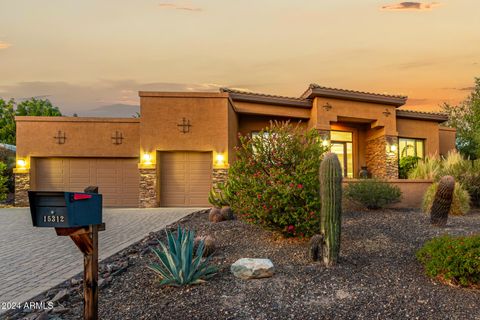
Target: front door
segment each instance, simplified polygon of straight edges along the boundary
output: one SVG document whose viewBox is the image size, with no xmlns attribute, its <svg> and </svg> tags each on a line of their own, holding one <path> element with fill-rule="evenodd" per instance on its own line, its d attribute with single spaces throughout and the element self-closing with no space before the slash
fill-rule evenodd
<svg viewBox="0 0 480 320">
<path fill-rule="evenodd" d="M 352 136 L 352 132 L 335 131 L 331 131 L 331 152 L 337 154 L 342 170 L 343 176 L 349 178 L 353 178 L 353 151 Z"/>
</svg>

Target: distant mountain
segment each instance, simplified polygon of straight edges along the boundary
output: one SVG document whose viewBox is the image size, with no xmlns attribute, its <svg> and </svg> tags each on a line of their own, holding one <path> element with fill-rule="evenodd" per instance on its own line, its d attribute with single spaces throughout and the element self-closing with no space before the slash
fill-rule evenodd
<svg viewBox="0 0 480 320">
<path fill-rule="evenodd" d="M 140 107 L 138 105 L 116 104 L 107 105 L 88 110 L 77 112 L 80 117 L 111 117 L 130 118 L 137 114 L 136 113 L 140 111 Z"/>
</svg>

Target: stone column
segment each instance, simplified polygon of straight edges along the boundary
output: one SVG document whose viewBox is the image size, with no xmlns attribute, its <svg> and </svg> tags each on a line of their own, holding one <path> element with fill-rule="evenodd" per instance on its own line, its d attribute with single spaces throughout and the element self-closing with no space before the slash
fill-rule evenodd
<svg viewBox="0 0 480 320">
<path fill-rule="evenodd" d="M 386 136 L 387 148 L 389 148 L 390 150 L 387 150 L 386 157 L 386 175 L 387 179 L 398 179 L 399 175 L 399 160 L 398 151 L 399 153 L 398 137 L 396 136 Z M 396 146 L 395 150 L 391 150 L 391 148 L 389 147 L 393 145 Z"/>
<path fill-rule="evenodd" d="M 25 207 L 29 206 L 28 193 L 27 191 L 30 189 L 30 172 L 26 171 L 27 172 L 15 172 L 15 206 L 20 207 Z"/>
<path fill-rule="evenodd" d="M 228 174 L 228 169 L 224 168 L 214 168 L 212 171 L 212 186 L 217 192 L 218 190 L 218 184 L 221 183 L 225 184 L 227 180 Z"/>
<path fill-rule="evenodd" d="M 366 162 L 368 171 L 371 173 L 372 177 L 382 179 L 398 179 L 398 137 L 394 136 L 381 136 L 366 141 Z M 397 148 L 397 150 L 393 150 L 389 147 L 394 144 Z"/>
<path fill-rule="evenodd" d="M 157 177 L 155 168 L 139 168 L 140 176 L 140 180 L 139 203 L 139 208 L 151 208 L 158 207 L 157 194 Z"/>
</svg>

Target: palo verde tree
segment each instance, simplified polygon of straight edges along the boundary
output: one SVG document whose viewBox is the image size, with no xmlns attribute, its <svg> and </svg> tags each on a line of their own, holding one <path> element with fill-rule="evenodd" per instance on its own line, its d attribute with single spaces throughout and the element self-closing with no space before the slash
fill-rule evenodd
<svg viewBox="0 0 480 320">
<path fill-rule="evenodd" d="M 442 107 L 443 111 L 450 117 L 446 125 L 456 128 L 457 134 L 456 145 L 461 154 L 471 159 L 480 159 L 480 78 L 475 78 L 475 84 L 471 93 L 467 99 L 456 106 L 445 103 Z"/>
</svg>

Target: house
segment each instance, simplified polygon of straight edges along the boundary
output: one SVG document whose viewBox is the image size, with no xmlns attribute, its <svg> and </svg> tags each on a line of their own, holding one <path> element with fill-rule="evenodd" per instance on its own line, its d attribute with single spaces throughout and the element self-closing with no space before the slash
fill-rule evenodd
<svg viewBox="0 0 480 320">
<path fill-rule="evenodd" d="M 27 205 L 26 190 L 62 190 L 81 191 L 87 185 L 98 185 L 106 206 L 135 207 L 180 206 L 208 206 L 208 193 L 214 183 L 225 180 L 229 164 L 234 161 L 234 149 L 238 140 L 238 133 L 247 134 L 256 132 L 267 126 L 270 120 L 290 120 L 308 128 L 315 128 L 321 133 L 322 142 L 331 146 L 331 150 L 339 155 L 345 177 L 356 178 L 364 166 L 372 176 L 387 179 L 398 179 L 398 157 L 409 155 L 422 156 L 445 153 L 455 148 L 455 130 L 440 126 L 447 118 L 444 114 L 419 112 L 397 109 L 406 103 L 407 97 L 322 87 L 318 85 L 312 85 L 299 97 L 288 97 L 222 89 L 217 93 L 207 92 L 140 92 L 141 118 L 29 117 L 16 117 L 17 131 L 16 205 Z"/>
</svg>

